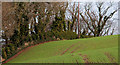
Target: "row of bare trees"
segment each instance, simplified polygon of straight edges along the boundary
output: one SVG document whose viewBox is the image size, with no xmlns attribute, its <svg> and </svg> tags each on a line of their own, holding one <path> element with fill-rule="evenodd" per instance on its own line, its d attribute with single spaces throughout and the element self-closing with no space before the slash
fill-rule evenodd
<svg viewBox="0 0 120 65">
<path fill-rule="evenodd" d="M 109 35 L 113 35 L 114 32 L 117 27 L 112 27 L 117 25 L 113 25 L 114 22 L 117 17 L 118 16 L 113 16 L 116 14 L 117 14 L 118 9 L 119 9 L 117 5 L 117 4 L 110 2 L 99 2 L 93 3 L 89 2 L 89 3 L 70 3 L 68 9 L 69 14 L 70 12 L 72 24 L 71 25 L 71 30 L 75 30 L 76 34 L 78 31 L 78 35 L 80 32 L 80 36 L 81 34 L 88 35 L 94 35 L 94 37 L 99 36 Z M 79 4 L 80 4 L 80 8 L 79 9 Z M 76 25 L 78 24 L 79 26 Z M 80 18 L 80 22 L 79 20 Z M 79 15 L 81 16 L 78 16 Z"/>
</svg>

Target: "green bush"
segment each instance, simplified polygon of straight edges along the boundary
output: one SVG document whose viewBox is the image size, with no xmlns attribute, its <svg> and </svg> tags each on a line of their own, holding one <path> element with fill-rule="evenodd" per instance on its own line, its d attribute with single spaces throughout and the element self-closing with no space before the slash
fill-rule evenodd
<svg viewBox="0 0 120 65">
<path fill-rule="evenodd" d="M 95 36 L 90 35 L 92 36 L 88 35 L 80 35 L 81 38 L 90 38 Z"/>
<path fill-rule="evenodd" d="M 7 55 L 5 49 L 6 48 L 2 48 L 2 58 L 7 59 Z"/>
<path fill-rule="evenodd" d="M 41 41 L 44 40 L 44 36 L 43 33 L 40 33 L 39 36 L 39 38 Z"/>
<path fill-rule="evenodd" d="M 21 39 L 20 38 L 19 43 L 17 43 L 14 45 L 18 47 L 16 48 L 22 47 L 20 46 L 24 46 L 24 41 L 25 40 Z"/>
<path fill-rule="evenodd" d="M 32 34 L 32 40 L 37 40 L 38 39 L 38 35 L 36 34 Z"/>
<path fill-rule="evenodd" d="M 64 39 L 69 39 L 67 40 L 76 39 L 77 38 L 77 34 L 75 32 L 67 31 L 63 33 Z"/>
<path fill-rule="evenodd" d="M 72 39 L 76 39 L 77 38 L 77 34 L 75 32 L 67 31 L 57 32 L 59 31 L 52 31 L 54 37 L 55 35 L 56 39 L 58 38 L 62 40 L 64 39 L 68 39 L 68 40 Z"/>
<path fill-rule="evenodd" d="M 49 31 L 44 33 L 46 34 L 44 36 L 46 41 L 50 41 L 55 40 L 53 32 Z"/>
<path fill-rule="evenodd" d="M 5 50 L 7 54 L 7 56 L 10 56 L 11 54 L 10 47 L 6 47 Z"/>
<path fill-rule="evenodd" d="M 14 44 L 9 44 L 8 47 L 9 45 L 11 54 L 14 53 L 15 49 L 15 48 Z"/>
<path fill-rule="evenodd" d="M 26 42 L 31 42 L 32 40 L 32 38 L 29 34 L 25 39 Z"/>
<path fill-rule="evenodd" d="M 16 51 L 17 49 L 17 44 L 13 44 L 15 49 Z"/>
<path fill-rule="evenodd" d="M 24 46 L 24 40 L 21 40 L 20 42 L 20 46 Z"/>
</svg>

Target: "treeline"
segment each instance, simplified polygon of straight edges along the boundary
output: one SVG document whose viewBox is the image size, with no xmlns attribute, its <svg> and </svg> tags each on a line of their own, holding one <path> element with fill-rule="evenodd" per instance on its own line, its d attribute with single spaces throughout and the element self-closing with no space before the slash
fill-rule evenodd
<svg viewBox="0 0 120 65">
<path fill-rule="evenodd" d="M 92 11 L 91 6 L 93 5 L 89 4 L 85 4 L 87 5 L 83 6 L 83 9 L 76 6 L 79 5 L 75 3 L 59 2 L 56 3 L 52 2 L 18 2 L 10 3 L 6 2 L 2 4 L 2 8 L 3 15 L 2 19 L 3 33 L 2 38 L 4 38 L 6 43 L 6 44 L 2 46 L 2 58 L 7 59 L 9 58 L 21 50 L 29 46 L 44 42 L 48 41 L 61 40 L 65 40 L 63 39 L 70 40 L 79 38 L 84 38 L 100 36 L 109 35 L 109 32 L 111 32 L 111 36 L 113 34 L 115 29 L 113 28 L 112 28 L 112 24 L 111 19 L 113 15 L 118 11 L 116 10 L 108 14 L 106 14 L 108 11 L 112 6 L 113 5 L 108 6 L 103 10 L 104 3 L 103 2 L 95 4 L 97 5 L 97 7 L 98 11 Z M 65 15 L 69 13 L 70 14 L 71 18 L 67 18 L 69 15 Z M 80 13 L 79 11 L 78 13 L 79 9 L 81 10 Z M 112 33 L 110 30 L 110 29 L 112 29 Z M 80 23 L 77 22 L 80 20 Z M 77 33 L 79 33 L 79 37 L 78 35 Z M 80 15 L 79 17 L 77 16 Z"/>
<path fill-rule="evenodd" d="M 11 14 L 11 16 L 13 15 L 12 19 L 13 17 L 15 22 L 15 23 L 12 22 L 10 23 L 16 26 L 12 28 L 9 28 L 14 31 L 8 32 L 5 31 L 4 35 L 3 33 L 3 37 L 6 41 L 6 43 L 7 44 L 3 45 L 2 52 L 2 56 L 4 59 L 8 59 L 9 58 L 21 50 L 29 46 L 44 42 L 48 41 L 61 40 L 67 39 L 68 40 L 75 39 L 77 38 L 77 34 L 69 29 L 70 24 L 68 24 L 66 23 L 70 21 L 65 20 L 65 13 L 68 3 L 57 3 L 57 4 L 58 5 L 62 5 L 63 6 L 56 6 L 57 7 L 52 9 L 58 9 L 57 8 L 60 10 L 55 11 L 51 9 L 49 8 L 50 7 L 45 5 L 51 5 L 51 8 L 54 6 L 52 5 L 56 5 L 56 4 L 55 3 L 9 3 L 7 4 L 11 5 L 11 8 L 15 8 L 11 11 L 15 13 L 16 14 Z M 6 35 L 10 33 L 14 33 L 12 34 L 10 35 L 12 36 L 8 36 Z M 32 10 L 31 8 L 32 6 Z M 46 12 L 43 12 L 44 11 Z"/>
</svg>

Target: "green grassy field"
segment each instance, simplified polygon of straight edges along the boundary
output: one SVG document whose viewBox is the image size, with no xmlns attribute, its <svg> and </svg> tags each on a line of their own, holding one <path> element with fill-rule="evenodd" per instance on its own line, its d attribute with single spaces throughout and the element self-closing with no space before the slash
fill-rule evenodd
<svg viewBox="0 0 120 65">
<path fill-rule="evenodd" d="M 7 63 L 117 63 L 118 61 L 118 35 L 114 35 L 112 36 L 99 37 L 91 38 L 78 39 L 72 40 L 68 40 L 56 41 L 50 42 L 33 47 L 25 51 L 18 56 L 12 60 Z"/>
</svg>

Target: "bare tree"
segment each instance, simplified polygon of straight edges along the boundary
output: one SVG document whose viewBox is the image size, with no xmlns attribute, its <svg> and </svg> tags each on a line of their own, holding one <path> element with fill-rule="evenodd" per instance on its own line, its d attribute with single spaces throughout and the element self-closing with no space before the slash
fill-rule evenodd
<svg viewBox="0 0 120 65">
<path fill-rule="evenodd" d="M 72 18 L 70 19 L 72 22 L 71 27 L 71 31 L 74 31 L 74 29 L 77 34 L 77 22 L 78 18 L 77 20 L 78 16 L 77 18 L 78 8 L 76 7 L 76 3 L 75 2 L 73 3 L 69 3 L 69 6 L 68 11 L 70 14 Z"/>
<path fill-rule="evenodd" d="M 98 11 L 97 10 L 93 10 L 92 7 L 93 6 L 92 3 L 87 4 L 89 3 L 87 3 L 84 8 L 85 10 L 85 12 L 81 12 L 80 14 L 82 19 L 83 19 L 86 24 L 88 28 L 91 32 L 92 34 L 93 32 L 94 36 L 99 36 L 103 35 L 108 34 L 108 33 L 111 27 L 112 28 L 111 26 L 112 22 L 111 20 L 113 16 L 118 10 L 119 9 L 114 9 L 113 11 L 107 12 L 111 9 L 109 8 L 112 8 L 113 4 L 111 2 L 110 5 L 105 5 L 105 3 L 103 2 L 97 2 L 96 4 Z M 114 28 L 111 30 L 113 30 L 111 34 L 113 34 L 114 30 Z"/>
<path fill-rule="evenodd" d="M 79 14 L 79 1 L 78 3 L 78 38 L 80 38 L 80 25 Z"/>
<path fill-rule="evenodd" d="M 16 7 L 14 7 L 14 3 L 11 3 L 6 2 L 2 3 L 2 25 L 3 35 L 2 33 L 3 38 L 7 41 L 5 42 L 8 43 L 8 39 L 9 39 L 12 34 L 13 36 L 14 30 L 16 26 L 15 17 L 16 19 L 15 15 L 15 11 Z"/>
</svg>

